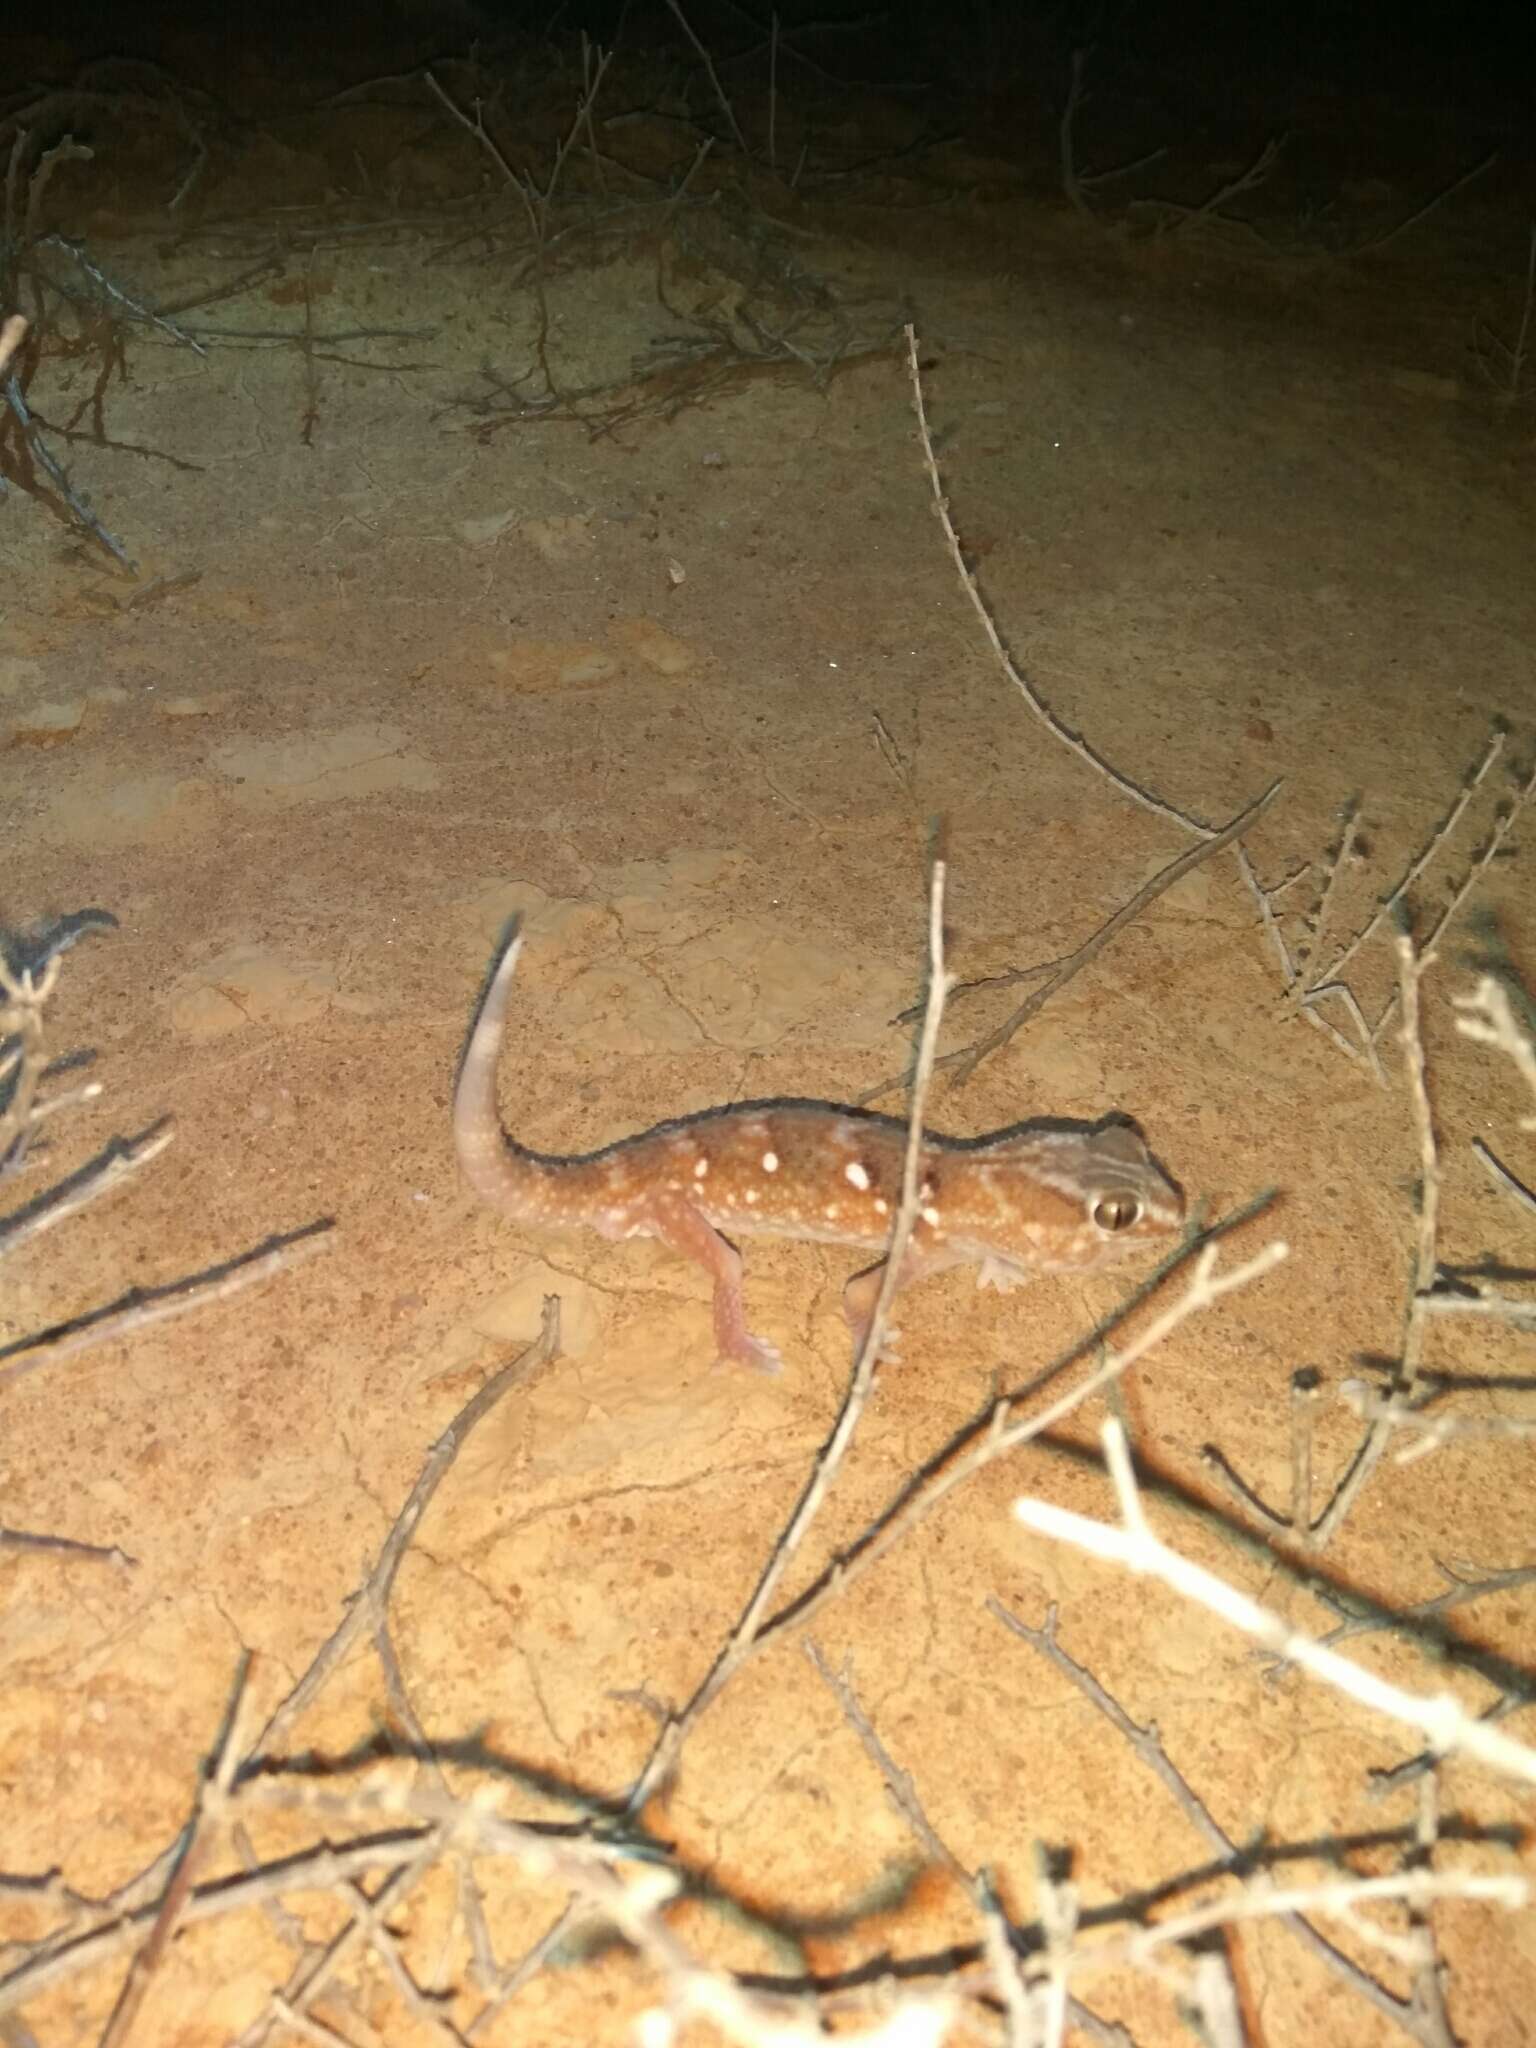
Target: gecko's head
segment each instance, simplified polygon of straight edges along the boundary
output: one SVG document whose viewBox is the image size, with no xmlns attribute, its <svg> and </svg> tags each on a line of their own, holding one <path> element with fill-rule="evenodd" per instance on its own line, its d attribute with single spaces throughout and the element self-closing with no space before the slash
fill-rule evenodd
<svg viewBox="0 0 1536 2048">
<path fill-rule="evenodd" d="M 986 1147 L 983 1155 L 996 1200 L 1030 1250 L 1027 1264 L 1038 1270 L 1087 1270 L 1115 1260 L 1176 1233 L 1185 1221 L 1184 1194 L 1156 1162 L 1134 1124 L 1119 1118 L 1089 1126 L 1030 1127 Z"/>
</svg>

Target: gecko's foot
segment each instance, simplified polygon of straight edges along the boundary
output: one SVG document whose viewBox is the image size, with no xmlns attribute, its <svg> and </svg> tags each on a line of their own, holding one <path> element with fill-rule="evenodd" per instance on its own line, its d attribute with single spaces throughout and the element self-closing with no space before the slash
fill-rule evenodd
<svg viewBox="0 0 1536 2048">
<path fill-rule="evenodd" d="M 783 1372 L 783 1359 L 778 1349 L 768 1341 L 745 1332 L 739 1344 L 733 1345 L 729 1352 L 723 1352 L 716 1360 L 717 1367 L 743 1366 L 750 1370 L 764 1375 L 775 1376 Z"/>
<path fill-rule="evenodd" d="M 877 1357 L 875 1361 L 876 1366 L 885 1365 L 899 1365 L 901 1361 L 897 1345 L 901 1334 L 898 1328 L 887 1325 L 882 1334 Z M 855 1361 L 858 1357 L 864 1340 L 862 1331 L 852 1332 L 852 1354 Z"/>
</svg>

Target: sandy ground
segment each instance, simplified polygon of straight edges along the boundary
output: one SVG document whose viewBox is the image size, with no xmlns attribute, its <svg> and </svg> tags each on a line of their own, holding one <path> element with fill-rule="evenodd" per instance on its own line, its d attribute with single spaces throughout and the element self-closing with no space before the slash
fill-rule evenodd
<svg viewBox="0 0 1536 2048">
<path fill-rule="evenodd" d="M 74 475 L 138 564 L 130 580 L 14 490 L 0 511 L 3 915 L 12 928 L 101 905 L 121 923 L 69 952 L 50 1014 L 54 1051 L 94 1046 L 101 1098 L 65 1118 L 12 1202 L 169 1111 L 175 1143 L 118 1193 L 8 1260 L 0 1339 L 21 1336 L 331 1216 L 330 1246 L 258 1289 L 24 1377 L 4 1391 L 4 1521 L 130 1554 L 131 1567 L 46 1552 L 0 1553 L 4 1864 L 99 1897 L 130 1881 L 181 1827 L 245 1650 L 258 1726 L 339 1623 L 441 1431 L 561 1300 L 561 1353 L 497 1404 L 447 1472 L 398 1575 L 391 1627 L 412 1706 L 430 1739 L 499 1757 L 507 1812 L 568 1814 L 534 1779 L 621 1798 L 653 1741 L 655 1703 L 686 1699 L 740 1610 L 836 1414 L 850 1364 L 837 1299 L 853 1255 L 795 1242 L 750 1247 L 750 1314 L 786 1353 L 782 1379 L 712 1370 L 706 1283 L 657 1247 L 522 1232 L 481 1211 L 456 1179 L 447 1112 L 456 1057 L 501 921 L 519 910 L 531 931 L 501 1075 L 507 1123 L 534 1146 L 573 1151 L 708 1103 L 780 1093 L 850 1099 L 902 1066 L 893 1015 L 920 993 L 927 831 L 947 820 L 951 965 L 966 980 L 1067 953 L 1191 840 L 1074 758 L 1031 714 L 983 641 L 935 524 L 899 341 L 850 362 L 822 390 L 793 366 L 600 440 L 559 421 L 480 433 L 453 400 L 527 355 L 529 297 L 468 251 L 424 264 L 418 239 L 338 238 L 217 313 L 230 327 L 429 330 L 426 339 L 192 353 L 140 332 L 108 400 L 109 433 L 191 464 L 76 446 Z M 841 290 L 912 314 L 953 515 L 1009 644 L 1059 717 L 1166 801 L 1218 824 L 1283 776 L 1249 851 L 1266 882 L 1315 863 L 1282 899 L 1293 940 L 1352 792 L 1365 828 L 1333 901 L 1325 959 L 1434 829 L 1502 714 L 1515 730 L 1420 897 L 1431 913 L 1489 825 L 1534 716 L 1529 413 L 1499 411 L 1456 370 L 1456 337 L 1404 318 L 1385 345 L 1368 280 L 1346 304 L 1186 254 L 1117 249 L 1061 210 L 1010 204 L 953 226 L 852 209 L 799 223 L 796 259 Z M 964 1866 L 989 1865 L 1021 1921 L 1039 1911 L 1033 1844 L 1069 1849 L 1084 1910 L 1199 1871 L 1211 1843 L 1083 1693 L 988 1608 L 1043 1622 L 1164 1750 L 1228 1835 L 1300 1843 L 1400 1831 L 1341 1858 L 1357 1874 L 1398 1869 L 1419 1798 L 1367 1782 L 1417 1744 L 1294 1672 L 1268 1677 L 1245 1642 L 1171 1592 L 1021 1532 L 1008 1506 L 1023 1491 L 1102 1517 L 1113 1499 L 1094 1466 L 1036 1450 L 984 1470 L 817 1615 L 811 1628 Z M 1177 1331 L 1127 1379 L 1122 1400 L 1148 1474 L 1224 1504 L 1201 1450 L 1214 1443 L 1267 1501 L 1288 1499 L 1290 1374 L 1317 1366 L 1319 1503 L 1358 1438 L 1338 1383 L 1400 1342 L 1418 1161 L 1394 1037 L 1382 1086 L 1293 1013 L 1234 856 L 1224 852 L 1164 894 L 963 1088 L 937 1083 L 930 1120 L 969 1134 L 1033 1115 L 1133 1114 L 1172 1173 L 1216 1212 L 1278 1188 L 1233 1255 L 1284 1235 L 1288 1264 Z M 792 1972 L 975 1940 L 967 1899 L 926 1861 L 795 1630 L 782 1633 L 703 1716 L 652 1822 L 687 1871 L 752 1903 L 776 1938 L 696 1901 L 675 1922 L 706 1956 Z M 902 1341 L 786 1590 L 802 1587 L 999 1388 L 1020 1385 L 1124 1293 L 1112 1272 L 998 1297 L 958 1272 L 902 1300 Z M 1323 1560 L 1338 1583 L 1401 1607 L 1444 1591 L 1443 1564 L 1489 1573 L 1529 1562 L 1530 1446 L 1496 1439 L 1377 1471 Z M 1441 1258 L 1531 1265 L 1529 1226 L 1468 1145 L 1480 1135 L 1531 1176 L 1514 1072 L 1452 1029 L 1476 940 L 1460 923 L 1426 983 L 1426 1036 L 1445 1151 Z M 184 1928 L 152 1985 L 141 2037 L 180 2048 L 234 2039 L 343 1909 L 317 1893 Z M 1288 1931 L 1254 1922 L 1228 1945 L 1253 2027 L 1266 2046 L 1405 2038 Z M 1459 2038 L 1499 2048 L 1533 2039 L 1533 1923 L 1454 1901 L 1433 1913 Z M 652 255 L 630 251 L 552 282 L 550 349 L 571 384 L 617 374 L 657 324 Z M 653 1994 L 634 1959 L 613 1951 L 533 1978 L 479 2041 L 616 2041 Z M 287 1735 L 287 1753 L 346 1754 L 399 1722 L 365 1637 Z M 461 2028 L 480 2006 L 443 1870 L 391 1910 L 404 1953 Z M 1168 1539 L 1319 1634 L 1338 1618 L 1283 1573 L 1153 1500 Z M 314 2008 L 351 2042 L 433 2038 L 366 1951 Z M 149 296 L 230 272 L 234 247 L 127 234 L 92 246 Z M 97 2038 L 123 1950 L 21 2008 L 44 2047 Z M 1516 834 L 1475 895 L 1528 975 L 1536 955 L 1536 891 Z M 1169 1991 L 1122 1969 L 1081 1987 L 1144 2048 L 1185 2036 Z M 552 1921 L 562 1892 L 483 1868 L 497 1959 L 512 1962 Z M 1495 1685 L 1383 1633 L 1350 1645 L 1371 1670 L 1484 1707 Z M 1494 1378 L 1530 1370 L 1517 1333 L 1462 1319 L 1433 1330 L 1433 1367 Z M 1530 1588 L 1492 1593 L 1446 1618 L 1459 1641 L 1518 1661 L 1533 1641 Z M 1461 1765 L 1441 1773 L 1441 1812 L 1471 1826 L 1530 1818 L 1517 1788 Z M 954 1005 L 945 1044 L 962 1045 L 1015 999 L 995 990 Z M 1388 994 L 1391 956 L 1378 938 L 1350 966 L 1368 1013 Z M 1337 1942 L 1403 1997 L 1406 1965 L 1335 1926 Z M 63 418 L 85 372 L 47 364 L 33 400 Z M 1508 1873 L 1507 1849 L 1449 1846 L 1436 1868 Z M 1519 1413 L 1520 1393 L 1493 1384 L 1461 1397 L 1458 1414 Z M 13 1937 L 54 1924 L 42 1900 L 5 1896 Z M 306 1838 L 281 1816 L 257 1828 L 259 1854 Z M 1093 1444 L 1102 1405 L 1066 1431 Z"/>
</svg>

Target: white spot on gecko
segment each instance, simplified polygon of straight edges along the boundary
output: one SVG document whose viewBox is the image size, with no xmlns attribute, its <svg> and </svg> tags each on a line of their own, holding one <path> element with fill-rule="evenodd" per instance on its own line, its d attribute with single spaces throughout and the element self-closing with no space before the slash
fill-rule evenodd
<svg viewBox="0 0 1536 2048">
<path fill-rule="evenodd" d="M 931 1205 L 927 1205 L 922 1208 L 921 1213 L 922 1220 L 931 1228 L 937 1228 L 941 1220 L 939 1210 Z"/>
<path fill-rule="evenodd" d="M 761 1165 L 764 1172 L 771 1174 L 777 1171 L 780 1163 L 778 1157 L 773 1151 L 769 1150 L 764 1153 L 761 1161 Z"/>
<path fill-rule="evenodd" d="M 852 1160 L 844 1167 L 844 1176 L 853 1187 L 862 1191 L 868 1190 L 870 1183 L 868 1172 L 858 1160 Z"/>
<path fill-rule="evenodd" d="M 700 1181 L 706 1178 L 710 1170 L 710 1163 L 707 1157 L 701 1156 L 695 1161 L 693 1170 L 694 1178 Z"/>
</svg>

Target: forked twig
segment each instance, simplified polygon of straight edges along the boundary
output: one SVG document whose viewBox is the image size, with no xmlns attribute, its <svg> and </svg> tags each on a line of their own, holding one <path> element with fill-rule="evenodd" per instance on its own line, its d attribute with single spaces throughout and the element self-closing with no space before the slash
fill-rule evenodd
<svg viewBox="0 0 1536 2048">
<path fill-rule="evenodd" d="M 954 998 L 1009 980 L 1047 972 L 1047 976 L 1013 1012 L 984 1037 L 935 1059 L 934 1071 L 952 1071 L 957 1086 L 967 1082 L 984 1059 L 1007 1044 L 1014 1034 L 1154 901 L 1195 868 L 1238 839 L 1270 807 L 1283 785 L 1278 779 L 1224 828 L 1170 862 L 1147 882 L 1075 951 L 1050 964 L 1049 969 L 1030 969 L 1007 976 L 991 976 L 982 982 L 957 985 Z M 856 1098 L 860 1105 L 876 1100 L 908 1079 L 901 1075 L 888 1078 Z M 907 1022 L 912 1013 L 903 1013 L 900 1022 Z"/>
<path fill-rule="evenodd" d="M 99 2048 L 123 2048 L 140 2010 L 151 1981 L 168 1952 L 197 1877 L 207 1859 L 212 1834 L 223 1825 L 237 1769 L 244 1752 L 245 1724 L 249 1714 L 246 1684 L 250 1661 L 248 1652 L 242 1658 L 226 1712 L 224 1729 L 212 1770 L 205 1775 L 184 1834 L 184 1846 L 143 1946 L 136 1953 L 100 2041 Z"/>
<path fill-rule="evenodd" d="M 1305 995 L 1315 996 L 1323 984 L 1338 981 L 1347 965 L 1405 899 L 1439 851 L 1455 831 L 1475 793 L 1502 752 L 1508 736 L 1503 726 L 1495 723 L 1482 756 L 1465 777 L 1448 811 L 1436 824 L 1393 888 L 1380 900 L 1367 922 L 1349 939 L 1324 968 L 1319 967 Z"/>
<path fill-rule="evenodd" d="M 1038 2038 L 1031 1998 L 1010 1921 L 985 1870 L 969 1871 L 930 1821 L 911 1774 L 898 1765 L 885 1746 L 858 1697 L 846 1668 L 835 1671 L 815 1641 L 804 1645 L 810 1661 L 838 1703 L 843 1716 L 879 1772 L 888 1793 L 931 1862 L 945 1869 L 969 1892 L 981 1923 L 983 1952 L 1006 2017 L 1006 2048 L 1030 2048 Z M 1057 2040 L 1066 2018 L 1104 2048 L 1135 2048 L 1131 2038 L 1122 2027 L 1106 2021 L 1066 1991 L 1065 1974 L 1058 1972 L 1050 1990 L 1059 1991 L 1059 2011 L 1050 2015 Z M 1046 1871 L 1039 1874 L 1040 1893 L 1060 1899 L 1063 1889 Z"/>
<path fill-rule="evenodd" d="M 313 1658 L 306 1671 L 274 1711 L 245 1762 L 269 1755 L 358 1638 L 373 1631 L 387 1607 L 396 1574 L 423 1514 L 470 1432 L 509 1389 L 555 1356 L 559 1345 L 559 1303 L 554 1297 L 544 1302 L 540 1336 L 482 1386 L 457 1414 L 434 1445 L 365 1582 L 348 1604 L 347 1613 Z"/>
<path fill-rule="evenodd" d="M 744 158 L 750 163 L 751 152 L 737 120 L 732 104 L 721 83 L 706 46 L 700 40 L 683 13 L 678 0 L 666 0 L 666 4 L 699 57 L 734 139 Z"/>
<path fill-rule="evenodd" d="M 1046 1658 L 1120 1733 L 1140 1762 L 1162 1782 L 1179 1808 L 1219 1858 L 1241 1874 L 1249 1862 L 1241 1845 L 1221 1827 L 1211 1810 L 1167 1754 L 1156 1724 L 1138 1725 L 1098 1679 L 1063 1648 L 1056 1634 L 1058 1611 L 1054 1604 L 1048 1607 L 1043 1628 L 1032 1629 L 995 1597 L 988 1597 L 987 1608 L 1002 1624 Z M 1427 2048 L 1455 2048 L 1435 2016 L 1420 2012 L 1416 1985 L 1414 1998 L 1400 1999 L 1338 1947 L 1298 1909 L 1277 1917 L 1342 1983 Z"/>
<path fill-rule="evenodd" d="M 1536 1786 L 1536 1749 L 1502 1735 L 1468 1713 L 1452 1695 L 1423 1696 L 1406 1691 L 1321 1645 L 1213 1574 L 1165 1546 L 1147 1524 L 1120 1424 L 1112 1417 L 1101 1428 L 1101 1442 L 1121 1513 L 1120 1527 L 1098 1522 L 1042 1500 L 1026 1497 L 1014 1501 L 1014 1515 L 1028 1529 L 1049 1539 L 1070 1542 L 1094 1556 L 1161 1579 L 1181 1596 L 1194 1601 L 1364 1707 L 1422 1734 L 1439 1755 L 1462 1755 L 1504 1775 Z"/>
<path fill-rule="evenodd" d="M 1408 1408 L 1418 1399 L 1427 1324 L 1440 1298 L 1435 1292 L 1438 1275 L 1439 1150 L 1428 1089 L 1420 1016 L 1420 985 L 1432 957 L 1418 949 L 1406 930 L 1397 936 L 1398 987 L 1403 1013 L 1401 1036 L 1420 1171 L 1415 1256 L 1401 1348 L 1391 1392 Z M 1374 1417 L 1348 1460 L 1325 1508 L 1314 1522 L 1294 1520 L 1295 1501 L 1305 1499 L 1310 1507 L 1310 1411 L 1300 1415 L 1293 1404 L 1292 1518 L 1288 1519 L 1267 1506 L 1218 1449 L 1207 1445 L 1202 1457 L 1205 1467 L 1248 1514 L 1317 1553 L 1328 1546 L 1388 1448 L 1395 1427 L 1387 1411 Z M 1309 1466 L 1304 1483 L 1299 1466 L 1304 1458 Z"/>
<path fill-rule="evenodd" d="M 1121 1350 L 1107 1352 L 1089 1376 L 1045 1408 L 1015 1420 L 1015 1402 L 1005 1395 L 993 1404 L 989 1418 L 969 1426 L 955 1455 L 928 1468 L 917 1481 L 909 1482 L 853 1542 L 845 1546 L 813 1582 L 764 1621 L 758 1639 L 764 1643 L 790 1627 L 803 1625 L 824 1603 L 880 1559 L 947 1496 L 993 1462 L 1037 1440 L 1097 1394 L 1105 1391 L 1189 1318 L 1273 1269 L 1288 1255 L 1288 1245 L 1275 1239 L 1245 1262 L 1224 1272 L 1216 1271 L 1217 1243 L 1208 1241 L 1199 1247 L 1185 1292 L 1157 1315 L 1147 1320 Z M 1076 1357 L 1088 1346 L 1078 1345 L 1069 1356 Z M 1178 1256 L 1187 1257 L 1192 1247 L 1185 1247 Z"/>
</svg>

